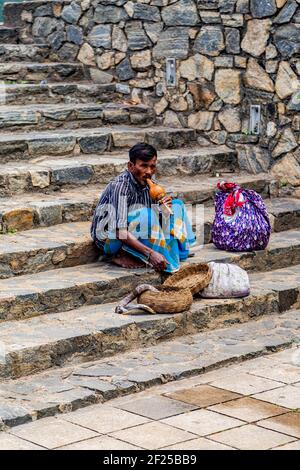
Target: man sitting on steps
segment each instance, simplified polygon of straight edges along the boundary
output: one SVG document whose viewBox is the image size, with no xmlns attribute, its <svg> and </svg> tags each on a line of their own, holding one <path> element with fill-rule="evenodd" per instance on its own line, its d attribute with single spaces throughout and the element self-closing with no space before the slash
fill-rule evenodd
<svg viewBox="0 0 300 470">
<path fill-rule="evenodd" d="M 152 179 L 157 167 L 157 150 L 152 146 L 145 143 L 139 143 L 130 148 L 129 155 L 128 169 L 112 180 L 107 186 L 101 196 L 95 211 L 91 228 L 91 235 L 96 245 L 104 255 L 113 255 L 112 262 L 124 268 L 139 268 L 149 264 L 156 270 L 172 273 L 178 271 L 181 262 L 187 259 L 190 247 L 196 240 L 187 216 L 185 207 L 182 201 L 166 196 L 155 205 L 151 200 L 146 179 Z M 163 204 L 171 208 L 172 215 L 166 213 Z"/>
</svg>

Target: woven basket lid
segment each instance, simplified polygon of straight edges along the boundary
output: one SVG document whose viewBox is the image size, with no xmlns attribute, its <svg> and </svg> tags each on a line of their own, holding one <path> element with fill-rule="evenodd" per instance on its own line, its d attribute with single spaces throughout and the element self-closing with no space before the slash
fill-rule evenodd
<svg viewBox="0 0 300 470">
<path fill-rule="evenodd" d="M 189 288 L 193 295 L 196 294 L 208 286 L 212 276 L 212 271 L 207 263 L 199 263 L 197 264 L 191 264 L 187 266 L 183 267 L 177 272 L 170 276 L 163 284 L 163 286 L 170 286 L 182 288 Z"/>
</svg>

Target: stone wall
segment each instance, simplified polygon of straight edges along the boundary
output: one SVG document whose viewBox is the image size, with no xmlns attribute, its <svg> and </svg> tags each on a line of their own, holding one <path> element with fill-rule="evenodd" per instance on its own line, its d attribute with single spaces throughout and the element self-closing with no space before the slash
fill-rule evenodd
<svg viewBox="0 0 300 470">
<path fill-rule="evenodd" d="M 272 165 L 272 171 L 283 176 L 290 175 L 288 180 L 300 184 L 299 156 L 300 122 L 300 88 L 299 84 L 300 68 L 300 0 L 77 0 L 60 2 L 27 2 L 26 7 L 6 5 L 6 19 L 8 23 L 19 24 L 23 29 L 22 39 L 26 42 L 47 42 L 60 60 L 70 61 L 79 60 L 89 68 L 92 79 L 97 82 L 119 82 L 124 93 L 130 92 L 132 100 L 144 102 L 154 107 L 158 123 L 176 127 L 187 126 L 199 130 L 199 143 L 204 145 L 208 142 L 227 145 L 238 149 L 241 168 L 252 172 L 267 171 Z M 256 135 L 249 133 L 250 105 L 261 105 L 261 134 Z M 166 57 L 176 58 L 176 86 L 168 87 L 166 83 Z"/>
</svg>

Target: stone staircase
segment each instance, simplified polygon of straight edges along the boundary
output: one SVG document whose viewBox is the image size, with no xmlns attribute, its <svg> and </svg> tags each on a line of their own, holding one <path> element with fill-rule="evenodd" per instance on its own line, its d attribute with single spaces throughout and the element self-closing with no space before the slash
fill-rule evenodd
<svg viewBox="0 0 300 470">
<path fill-rule="evenodd" d="M 282 197 L 279 183 L 266 174 L 250 175 L 238 172 L 237 158 L 234 150 L 224 146 L 200 147 L 197 143 L 198 136 L 196 130 L 158 127 L 153 112 L 145 105 L 131 104 L 118 90 L 117 84 L 94 84 L 89 82 L 82 64 L 48 62 L 49 56 L 46 46 L 19 44 L 15 29 L 2 26 L 0 30 L 0 80 L 6 82 L 0 94 L 5 100 L 0 109 L 0 347 L 0 424 L 11 426 L 34 419 L 66 411 L 141 389 L 163 381 L 173 380 L 217 366 L 291 344 L 295 337 L 272 336 L 272 328 L 281 330 L 280 315 L 292 308 L 299 308 L 300 266 L 300 201 L 292 197 Z M 199 246 L 191 262 L 216 260 L 236 263 L 251 272 L 252 293 L 248 298 L 222 301 L 196 299 L 190 311 L 176 315 L 122 317 L 114 313 L 115 301 L 139 283 L 147 281 L 157 284 L 162 280 L 158 274 L 149 269 L 129 271 L 97 261 L 98 255 L 89 236 L 90 219 L 100 193 L 107 182 L 126 167 L 128 147 L 141 140 L 155 145 L 159 150 L 158 180 L 169 190 L 189 204 L 205 204 L 204 233 L 204 248 Z M 213 196 L 218 178 L 217 174 L 234 180 L 244 186 L 258 191 L 266 200 L 273 226 L 272 239 L 266 251 L 252 253 L 228 253 L 216 250 L 210 243 L 210 229 L 213 217 Z M 271 333 L 252 345 L 250 338 L 242 352 L 229 346 L 208 360 L 208 349 L 194 348 L 193 362 L 178 366 L 168 353 L 173 339 L 175 350 L 187 352 L 197 335 L 218 339 L 219 327 L 225 336 L 233 328 L 243 328 L 246 322 L 254 335 L 260 324 L 267 328 L 262 316 L 267 316 Z M 295 326 L 296 312 L 290 323 Z M 160 360 L 157 368 L 157 354 Z"/>
</svg>

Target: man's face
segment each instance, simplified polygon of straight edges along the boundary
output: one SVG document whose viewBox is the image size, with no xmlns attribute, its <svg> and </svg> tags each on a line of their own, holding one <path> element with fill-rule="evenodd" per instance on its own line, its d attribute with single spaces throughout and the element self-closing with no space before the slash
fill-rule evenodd
<svg viewBox="0 0 300 470">
<path fill-rule="evenodd" d="M 147 184 L 145 179 L 149 178 L 151 179 L 154 174 L 156 170 L 157 160 L 157 155 L 150 160 L 146 162 L 145 162 L 141 160 L 137 159 L 135 164 L 131 162 L 128 163 L 128 169 L 139 183 L 144 186 Z"/>
</svg>

